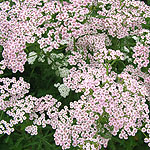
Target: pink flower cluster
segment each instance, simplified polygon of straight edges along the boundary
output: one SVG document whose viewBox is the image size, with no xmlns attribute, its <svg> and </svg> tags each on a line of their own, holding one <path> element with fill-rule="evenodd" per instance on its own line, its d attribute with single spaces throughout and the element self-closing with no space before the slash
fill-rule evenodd
<svg viewBox="0 0 150 150">
<path fill-rule="evenodd" d="M 23 98 L 25 94 L 29 92 L 30 84 L 25 82 L 23 78 L 21 76 L 18 81 L 17 81 L 15 77 L 11 78 L 13 79 L 5 78 L 0 78 L 0 109 L 4 111 L 6 111 L 7 108 L 11 106 L 15 105 L 15 103 L 16 103 L 18 99 Z M 11 97 L 10 99 L 8 98 Z"/>
<path fill-rule="evenodd" d="M 97 19 L 93 18 L 92 21 L 99 29 L 104 30 L 108 30 L 108 33 L 114 37 L 115 36 L 117 36 L 117 38 L 122 38 L 131 34 L 138 33 L 141 29 L 142 28 L 141 24 L 144 23 L 145 23 L 144 15 L 148 10 L 149 12 L 149 7 L 144 4 L 144 2 L 136 1 L 124 0 L 126 1 L 114 0 L 98 0 L 99 4 L 100 4 L 99 7 L 100 11 L 98 11 L 98 13 L 97 18 L 101 18 L 99 19 Z M 135 28 L 135 27 L 137 27 L 136 31 Z"/>
<path fill-rule="evenodd" d="M 133 53 L 132 57 L 135 58 L 134 62 L 132 63 L 137 64 L 138 64 L 138 68 L 147 67 L 148 63 L 149 65 L 149 59 L 148 61 L 149 55 L 149 47 L 148 46 L 144 46 L 140 43 L 136 43 L 138 44 L 133 48 L 134 55 Z"/>
<path fill-rule="evenodd" d="M 51 97 L 53 96 L 49 95 L 44 96 L 46 97 L 37 98 L 30 95 L 26 96 L 24 95 L 29 92 L 28 90 L 30 85 L 22 80 L 24 79 L 20 78 L 17 82 L 15 78 L 10 79 L 6 78 L 2 78 L 1 81 L 4 85 L 0 88 L 1 89 L 0 100 L 0 110 L 5 112 L 9 116 L 13 118 L 11 119 L 10 119 L 9 123 L 3 120 L 1 120 L 0 129 L 0 134 L 5 133 L 9 134 L 14 131 L 14 128 L 13 128 L 16 124 L 23 123 L 23 121 L 28 119 L 33 121 L 33 125 L 25 127 L 25 131 L 26 131 L 32 135 L 36 135 L 38 134 L 37 130 L 37 126 L 41 126 L 40 125 L 45 129 L 46 125 L 50 125 L 54 128 L 56 128 L 56 125 L 58 110 L 61 104 L 59 101 L 57 104 L 57 100 Z M 11 87 L 11 88 L 8 87 L 12 86 Z"/>
<path fill-rule="evenodd" d="M 14 72 L 14 73 L 18 71 L 23 72 L 27 56 L 24 51 L 26 47 L 26 43 L 33 43 L 37 40 L 40 45 L 40 49 L 45 48 L 49 53 L 53 49 L 58 49 L 60 44 L 68 44 L 70 40 L 77 39 L 83 35 L 97 33 L 97 29 L 104 31 L 108 31 L 108 35 L 117 36 L 118 38 L 122 38 L 129 35 L 130 27 L 135 32 L 130 34 L 137 34 L 141 29 L 141 24 L 145 22 L 145 18 L 144 12 L 148 12 L 149 7 L 145 5 L 141 2 L 130 1 L 128 0 L 121 2 L 119 0 L 107 1 L 98 1 L 100 11 L 99 11 L 97 16 L 95 17 L 90 16 L 90 10 L 86 7 L 88 4 L 93 5 L 91 0 L 82 1 L 72 0 L 71 3 L 66 3 L 62 4 L 58 1 L 44 1 L 44 7 L 39 0 L 33 1 L 35 2 L 24 0 L 26 1 L 20 2 L 14 0 L 15 4 L 11 8 L 9 1 L 1 3 L 0 7 L 1 9 L 0 13 L 1 17 L 0 22 L 1 37 L 0 44 L 4 46 L 3 56 L 6 66 Z M 45 39 L 42 35 L 46 33 L 48 35 Z M 135 26 L 139 29 L 134 30 Z M 106 7 L 110 5 L 109 9 Z"/>
<path fill-rule="evenodd" d="M 25 94 L 29 92 L 30 84 L 26 83 L 23 79 L 23 78 L 20 77 L 18 81 L 13 77 L 12 79 L 6 78 L 0 78 L 0 110 L 6 112 L 7 114 L 11 113 L 10 116 L 13 116 L 15 121 L 11 120 L 10 123 L 9 123 L 3 120 L 0 121 L 0 133 L 2 134 L 4 134 L 2 133 L 10 135 L 9 134 L 14 131 L 14 128 L 12 128 L 13 124 L 17 124 L 20 121 L 22 121 L 22 118 L 21 118 L 24 114 L 17 110 L 16 104 L 20 102 L 18 100 L 24 97 Z M 12 113 L 10 112 L 9 108 L 13 108 L 13 111 L 16 113 Z"/>
<path fill-rule="evenodd" d="M 16 1 L 16 5 L 11 6 L 13 7 L 8 6 L 11 4 L 7 1 L 0 4 L 1 11 L 0 12 L 0 17 L 1 15 L 0 22 L 0 32 L 1 30 L 0 37 L 0 43 L 4 48 L 2 55 L 3 55 L 4 61 L 5 66 L 6 66 L 14 72 L 14 73 L 18 71 L 23 72 L 24 70 L 24 65 L 27 59 L 26 60 L 27 55 L 24 51 L 26 47 L 26 42 L 30 43 L 34 43 L 35 41 L 35 37 L 32 36 L 36 33 L 35 32 L 34 24 L 33 20 L 27 21 L 26 18 L 32 16 L 31 14 L 31 10 L 29 7 L 28 9 L 26 5 L 23 6 L 23 2 L 21 6 Z M 20 11 L 23 10 L 25 11 Z"/>
<path fill-rule="evenodd" d="M 135 136 L 139 128 L 142 128 L 143 122 L 149 122 L 149 111 L 148 106 L 146 103 L 146 98 L 149 96 L 147 92 L 147 86 L 145 86 L 143 82 L 140 81 L 125 71 L 120 74 L 117 74 L 110 70 L 108 75 L 106 69 L 103 65 L 99 66 L 91 67 L 90 64 L 87 64 L 83 61 L 78 62 L 78 69 L 72 68 L 68 77 L 64 78 L 64 82 L 66 86 L 67 86 L 76 92 L 83 92 L 83 95 L 81 97 L 85 102 L 80 109 L 84 109 L 88 105 L 89 114 L 91 110 L 91 112 L 99 114 L 102 119 L 107 118 L 107 123 L 103 124 L 103 128 L 113 135 L 116 136 L 119 132 L 119 139 L 128 139 L 128 136 Z M 95 125 L 98 127 L 98 124 Z"/>
<path fill-rule="evenodd" d="M 97 128 L 96 121 L 98 121 L 99 117 L 99 116 L 92 111 L 93 107 L 90 102 L 86 102 L 85 100 L 79 100 L 77 101 L 72 103 L 71 101 L 70 105 L 70 109 L 67 109 L 69 108 L 65 106 L 59 113 L 58 123 L 57 126 L 56 131 L 54 135 L 54 137 L 56 144 L 62 146 L 62 149 L 69 149 L 71 145 L 71 142 L 74 147 L 81 145 L 81 146 L 84 150 L 85 145 L 88 143 L 91 148 L 96 150 L 96 148 L 101 149 L 102 146 L 100 145 L 104 145 L 106 148 L 109 140 L 104 138 L 99 135 L 97 137 L 97 133 L 99 129 Z M 98 145 L 95 147 L 95 144 Z M 93 143 L 93 144 L 90 143 L 94 142 Z"/>
</svg>

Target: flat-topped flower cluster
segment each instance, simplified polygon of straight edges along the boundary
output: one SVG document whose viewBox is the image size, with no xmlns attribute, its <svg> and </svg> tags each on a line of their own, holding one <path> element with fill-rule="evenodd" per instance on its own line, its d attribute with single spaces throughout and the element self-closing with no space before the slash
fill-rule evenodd
<svg viewBox="0 0 150 150">
<path fill-rule="evenodd" d="M 20 124 L 29 119 L 30 123 L 25 127 L 25 131 L 32 135 L 38 135 L 38 125 L 44 128 L 48 125 L 52 127 L 55 131 L 54 138 L 56 145 L 62 146 L 62 149 L 69 149 L 71 145 L 80 149 L 95 150 L 107 147 L 108 143 L 112 136 L 117 136 L 121 139 L 128 139 L 129 136 L 134 136 L 140 130 L 146 137 L 144 141 L 150 146 L 150 123 L 149 112 L 150 90 L 150 64 L 149 60 L 150 48 L 150 31 L 144 27 L 150 19 L 150 7 L 143 2 L 132 0 L 71 0 L 68 2 L 64 2 L 44 0 L 12 0 L 11 3 L 7 1 L 0 3 L 0 45 L 3 46 L 2 54 L 3 60 L 0 61 L 0 110 L 7 114 L 11 118 L 8 122 L 5 120 L 0 120 L 0 134 L 6 134 L 10 135 L 15 130 L 15 125 Z M 42 62 L 46 61 L 50 66 L 50 70 L 55 71 L 56 75 L 62 78 L 64 84 L 56 83 L 54 86 L 58 88 L 61 97 L 66 98 L 71 90 L 81 94 L 79 101 L 70 102 L 70 106 L 65 106 L 63 109 L 59 106 L 63 105 L 51 95 L 42 96 L 38 98 L 29 94 L 30 85 L 21 76 L 18 81 L 15 77 L 11 78 L 3 77 L 6 68 L 11 69 L 13 73 L 20 72 L 24 73 L 24 67 L 26 63 L 33 65 L 37 61 Z M 37 43 L 39 50 L 28 49 L 28 45 L 32 45 Z M 65 50 L 59 53 L 61 47 Z"/>
</svg>

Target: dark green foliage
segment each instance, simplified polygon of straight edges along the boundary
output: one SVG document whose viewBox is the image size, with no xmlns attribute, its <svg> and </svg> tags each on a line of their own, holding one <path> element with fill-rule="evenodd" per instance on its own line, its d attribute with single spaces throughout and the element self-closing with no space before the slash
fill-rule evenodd
<svg viewBox="0 0 150 150">
<path fill-rule="evenodd" d="M 116 137 L 112 137 L 112 138 L 109 142 L 107 150 L 149 150 L 148 146 L 143 141 L 144 135 L 140 132 L 139 132 L 135 135 L 137 136 L 132 137 L 132 136 L 128 138 L 130 139 L 126 140 L 122 140 Z"/>
<path fill-rule="evenodd" d="M 2 137 L 1 138 L 0 150 L 57 150 L 55 149 L 60 150 L 62 149 L 54 144 L 53 136 L 54 132 L 51 128 L 52 127 L 47 127 L 43 129 L 40 129 L 39 134 L 36 136 L 31 136 L 18 128 L 16 128 L 16 132 L 13 133 L 9 136 L 5 135 Z"/>
</svg>

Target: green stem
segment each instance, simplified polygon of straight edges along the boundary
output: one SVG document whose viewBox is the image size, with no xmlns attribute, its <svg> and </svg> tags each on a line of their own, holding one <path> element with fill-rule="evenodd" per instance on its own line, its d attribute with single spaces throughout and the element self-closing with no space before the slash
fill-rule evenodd
<svg viewBox="0 0 150 150">
<path fill-rule="evenodd" d="M 1 114 L 0 119 L 1 120 L 4 113 L 2 110 Z"/>
<path fill-rule="evenodd" d="M 31 72 L 28 82 L 30 82 L 30 80 L 34 71 L 35 67 L 34 67 Z"/>
<path fill-rule="evenodd" d="M 76 50 L 75 47 L 75 38 L 73 38 L 74 50 L 75 51 Z"/>
<path fill-rule="evenodd" d="M 112 66 L 117 60 L 118 62 L 118 59 L 115 59 L 110 65 Z"/>
<path fill-rule="evenodd" d="M 27 57 L 29 58 L 35 56 L 37 56 L 37 54 L 33 55 Z"/>
<path fill-rule="evenodd" d="M 139 130 L 143 133 L 146 138 L 148 138 L 148 136 L 143 132 L 142 132 L 140 128 L 136 128 Z"/>
<path fill-rule="evenodd" d="M 106 64 L 106 73 L 107 77 L 109 74 L 108 70 L 109 72 L 109 66 L 108 65 L 110 64 Z"/>
</svg>

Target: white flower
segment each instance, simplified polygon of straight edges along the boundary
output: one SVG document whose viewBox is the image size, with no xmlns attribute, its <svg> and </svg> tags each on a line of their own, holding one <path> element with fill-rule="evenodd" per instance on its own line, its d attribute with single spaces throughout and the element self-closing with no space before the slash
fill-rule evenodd
<svg viewBox="0 0 150 150">
<path fill-rule="evenodd" d="M 59 73 L 61 78 L 62 77 L 63 78 L 68 76 L 69 72 L 69 70 L 68 69 L 64 67 L 65 68 L 59 68 Z"/>
<path fill-rule="evenodd" d="M 67 44 L 70 43 L 66 40 L 61 40 L 60 44 L 65 45 L 63 44 Z"/>
<path fill-rule="evenodd" d="M 43 48 L 44 53 L 46 54 L 47 52 L 51 52 L 53 48 L 54 47 L 50 46 L 46 48 Z"/>
<path fill-rule="evenodd" d="M 65 98 L 69 95 L 70 89 L 63 84 L 62 84 L 58 87 L 58 91 L 59 91 L 61 96 Z"/>
<path fill-rule="evenodd" d="M 56 54 L 56 58 L 63 59 L 64 55 L 65 54 L 61 53 L 57 55 Z"/>
<path fill-rule="evenodd" d="M 48 50 L 45 48 L 43 48 L 44 53 L 46 54 Z"/>
<path fill-rule="evenodd" d="M 52 62 L 50 58 L 47 58 L 47 59 L 49 66 Z"/>
<path fill-rule="evenodd" d="M 39 62 L 44 62 L 45 61 L 44 57 L 46 56 L 42 54 L 38 59 Z"/>
<path fill-rule="evenodd" d="M 126 54 L 124 54 L 124 59 L 127 59 L 128 62 L 132 62 L 132 58 L 131 58 Z"/>
<path fill-rule="evenodd" d="M 55 83 L 54 85 L 56 88 L 60 86 L 60 83 Z"/>
<path fill-rule="evenodd" d="M 125 46 L 124 47 L 124 51 L 128 53 L 129 53 L 129 49 Z"/>
<path fill-rule="evenodd" d="M 139 38 L 136 36 L 131 37 L 137 42 L 139 42 Z"/>
<path fill-rule="evenodd" d="M 34 52 L 30 52 L 27 60 L 29 64 L 33 64 L 37 57 L 37 53 L 33 51 Z"/>
</svg>

